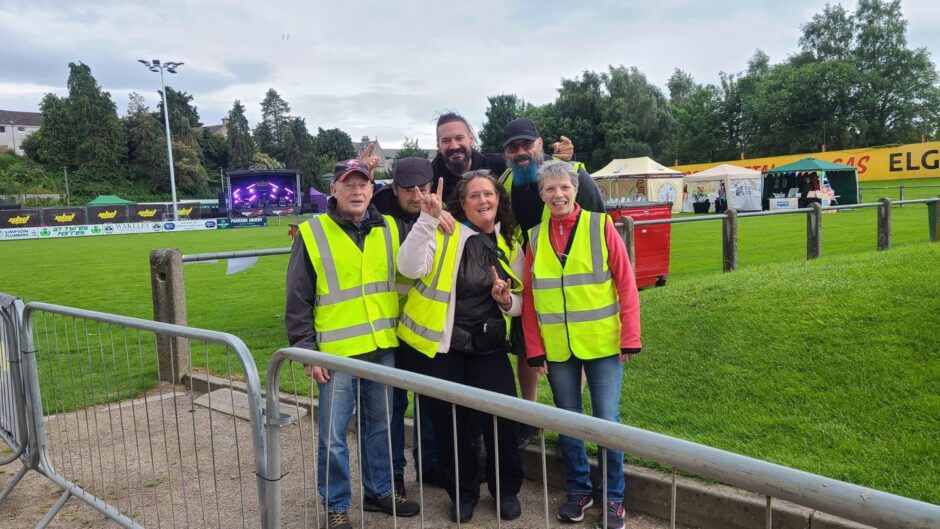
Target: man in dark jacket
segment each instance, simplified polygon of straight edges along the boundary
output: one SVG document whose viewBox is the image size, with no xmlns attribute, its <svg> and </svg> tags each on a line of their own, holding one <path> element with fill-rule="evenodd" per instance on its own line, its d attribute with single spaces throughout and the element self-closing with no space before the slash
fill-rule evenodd
<svg viewBox="0 0 940 529">
<path fill-rule="evenodd" d="M 403 241 L 421 213 L 421 194 L 429 195 L 433 176 L 431 165 L 427 159 L 415 157 L 408 157 L 400 160 L 395 164 L 392 183 L 375 194 L 372 201 L 380 213 L 392 216 L 396 222 Z M 404 415 L 408 405 L 407 390 L 395 387 L 391 423 L 393 470 L 393 479 L 396 490 L 405 491 L 404 472 L 406 464 L 404 448 Z M 418 456 L 418 428 L 413 429 L 413 459 L 416 463 L 416 471 L 421 473 L 423 484 L 441 484 L 437 469 L 437 455 L 433 432 L 433 427 L 427 414 L 422 414 L 420 418 L 421 422 L 421 461 Z M 405 284 L 401 283 L 408 278 L 400 276 L 396 281 L 410 290 L 413 280 Z M 448 214 L 450 221 L 449 233 L 453 231 L 453 218 Z M 406 295 L 408 290 L 399 290 L 400 295 Z M 403 307 L 404 298 L 400 297 Z"/>
<path fill-rule="evenodd" d="M 443 198 L 448 200 L 459 180 L 465 172 L 478 169 L 488 169 L 495 177 L 499 177 L 507 167 L 504 153 L 484 154 L 476 149 L 476 140 L 472 130 L 465 118 L 454 112 L 448 112 L 439 116 L 436 127 L 438 153 L 432 161 L 433 174 L 438 178 L 443 178 L 444 184 Z M 553 144 L 553 156 L 559 159 L 570 160 L 573 155 L 573 146 L 568 138 L 562 136 L 560 141 Z M 436 191 L 436 179 L 432 184 L 432 191 Z"/>
<path fill-rule="evenodd" d="M 292 247 L 286 282 L 285 321 L 290 345 L 387 365 L 394 364 L 393 349 L 398 343 L 394 327 L 398 317 L 398 301 L 394 292 L 350 288 L 363 285 L 366 256 L 383 256 L 388 263 L 385 277 L 392 279 L 396 272 L 392 251 L 401 243 L 390 238 L 395 231 L 371 203 L 373 184 L 371 172 L 366 164 L 358 160 L 350 160 L 336 165 L 326 215 L 315 218 L 302 225 Z M 385 411 L 390 394 L 387 386 L 363 379 L 357 390 L 352 375 L 315 366 L 305 366 L 306 373 L 317 381 L 320 390 L 318 465 L 318 488 L 327 512 L 326 529 L 352 529 L 348 515 L 352 500 L 346 429 L 357 403 L 363 426 L 362 443 L 359 452 L 367 469 L 363 474 L 364 510 L 407 516 L 417 515 L 421 507 L 393 487 L 388 464 L 390 456 L 386 442 L 388 428 Z M 369 298 L 374 311 L 367 310 L 365 298 Z M 360 251 L 351 250 L 347 236 Z M 341 283 L 346 287 L 345 291 L 338 290 Z M 359 293 L 349 297 L 349 291 Z"/>
</svg>

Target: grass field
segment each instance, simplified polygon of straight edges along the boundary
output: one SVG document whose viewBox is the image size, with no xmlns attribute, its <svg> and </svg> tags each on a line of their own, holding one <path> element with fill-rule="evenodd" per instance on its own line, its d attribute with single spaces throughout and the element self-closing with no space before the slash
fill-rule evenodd
<svg viewBox="0 0 940 529">
<path fill-rule="evenodd" d="M 940 246 L 927 243 L 926 207 L 920 205 L 893 209 L 894 249 L 876 253 L 874 209 L 823 215 L 823 258 L 805 262 L 805 217 L 796 215 L 739 220 L 739 272 L 721 274 L 720 221 L 673 225 L 671 277 L 666 287 L 641 292 L 644 352 L 626 369 L 622 419 L 629 424 L 821 474 L 940 504 L 940 332 Z M 269 228 L 8 242 L 0 243 L 0 291 L 25 298 L 151 319 L 152 315 L 148 263 L 151 248 L 176 247 L 187 253 L 284 247 L 289 244 L 286 222 Z M 189 325 L 230 332 L 245 340 L 262 372 L 271 354 L 287 342 L 283 328 L 283 287 L 287 256 L 264 257 L 250 270 L 227 276 L 225 263 L 185 265 Z M 552 402 L 544 383 L 539 399 Z"/>
</svg>

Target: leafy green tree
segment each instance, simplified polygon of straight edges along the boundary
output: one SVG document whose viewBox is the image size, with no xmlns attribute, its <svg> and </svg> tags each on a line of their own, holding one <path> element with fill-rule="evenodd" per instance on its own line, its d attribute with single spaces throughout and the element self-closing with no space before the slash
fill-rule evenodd
<svg viewBox="0 0 940 529">
<path fill-rule="evenodd" d="M 180 138 L 189 144 L 196 142 L 194 131 L 202 126 L 197 108 L 192 104 L 193 96 L 184 91 L 178 91 L 167 85 L 166 89 L 168 104 L 170 108 L 169 120 L 172 139 Z M 157 105 L 156 118 L 162 121 L 163 117 L 163 103 L 162 92 L 158 91 L 160 98 Z"/>
<path fill-rule="evenodd" d="M 683 105 L 691 96 L 697 87 L 692 75 L 678 68 L 675 68 L 672 75 L 667 82 L 667 87 L 669 91 L 670 103 L 677 106 Z"/>
<path fill-rule="evenodd" d="M 287 120 L 284 129 L 284 146 L 283 161 L 287 167 L 295 169 L 301 168 L 306 157 L 312 146 L 313 140 L 307 129 L 304 118 L 294 117 Z"/>
<path fill-rule="evenodd" d="M 129 157 L 129 165 L 135 180 L 146 184 L 148 189 L 155 192 L 169 192 L 169 183 L 164 124 L 147 107 L 142 96 L 136 93 L 130 93 L 128 109 L 123 121 L 126 133 Z"/>
<path fill-rule="evenodd" d="M 260 103 L 262 119 L 256 126 L 254 133 L 255 142 L 259 150 L 281 161 L 286 162 L 287 137 L 291 125 L 290 108 L 289 104 L 273 88 L 268 90 L 264 98 Z"/>
<path fill-rule="evenodd" d="M 419 146 L 419 140 L 417 139 L 411 140 L 406 137 L 401 148 L 396 154 L 389 169 L 389 173 L 393 172 L 395 166 L 401 159 L 409 157 L 428 158 L 428 152 Z"/>
<path fill-rule="evenodd" d="M 249 169 L 279 169 L 284 167 L 282 163 L 265 153 L 256 150 Z"/>
<path fill-rule="evenodd" d="M 250 166 L 255 154 L 255 149 L 247 119 L 245 115 L 245 107 L 236 99 L 228 115 L 227 134 L 229 150 L 229 160 L 228 167 L 230 170 L 237 169 L 246 169 Z"/>
<path fill-rule="evenodd" d="M 486 111 L 486 121 L 480 131 L 481 152 L 494 153 L 502 152 L 502 132 L 506 124 L 522 115 L 526 106 L 525 102 L 514 94 L 501 94 L 488 97 L 488 107 Z"/>
<path fill-rule="evenodd" d="M 203 156 L 203 164 L 213 188 L 215 179 L 213 175 L 218 175 L 220 170 L 224 170 L 228 167 L 229 161 L 229 146 L 226 138 L 218 134 L 213 133 L 204 128 L 201 133 L 196 137 Z"/>
<path fill-rule="evenodd" d="M 331 129 L 326 129 L 318 128 L 318 134 L 313 138 L 312 149 L 313 154 L 317 156 L 321 156 L 334 161 L 340 161 L 355 158 L 356 154 L 351 138 L 348 134 L 337 128 Z"/>
</svg>

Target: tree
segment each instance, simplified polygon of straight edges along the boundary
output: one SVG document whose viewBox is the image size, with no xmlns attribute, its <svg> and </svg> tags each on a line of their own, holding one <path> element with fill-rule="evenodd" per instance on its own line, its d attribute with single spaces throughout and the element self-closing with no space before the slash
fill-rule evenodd
<svg viewBox="0 0 940 529">
<path fill-rule="evenodd" d="M 337 128 L 324 130 L 318 127 L 318 134 L 313 138 L 312 150 L 315 155 L 324 157 L 329 160 L 340 161 L 351 159 L 356 157 L 356 151 L 348 134 Z"/>
<path fill-rule="evenodd" d="M 194 130 L 202 127 L 197 108 L 192 104 L 193 96 L 183 91 L 178 91 L 169 86 L 166 87 L 168 105 L 171 111 L 169 117 L 171 135 L 174 140 L 178 138 L 189 144 L 195 144 Z M 157 105 L 156 117 L 163 121 L 163 103 L 162 92 L 158 91 L 160 98 Z"/>
<path fill-rule="evenodd" d="M 126 133 L 129 159 L 129 166 L 136 180 L 146 184 L 149 190 L 159 192 L 169 192 L 169 184 L 164 124 L 146 107 L 142 96 L 135 92 L 129 95 L 128 111 L 123 120 Z"/>
<path fill-rule="evenodd" d="M 303 162 L 312 146 L 313 140 L 307 129 L 304 118 L 295 117 L 287 120 L 284 130 L 284 144 L 283 161 L 287 167 L 296 169 L 301 168 Z"/>
<path fill-rule="evenodd" d="M 226 138 L 218 134 L 213 133 L 206 129 L 203 129 L 201 134 L 196 137 L 203 156 L 203 162 L 207 175 L 217 175 L 219 171 L 227 168 L 229 164 L 229 146 Z M 215 179 L 213 177 L 208 180 L 214 183 Z"/>
<path fill-rule="evenodd" d="M 667 87 L 669 91 L 670 99 L 670 103 L 677 106 L 683 105 L 697 88 L 692 75 L 676 67 L 673 73 L 667 82 Z"/>
<path fill-rule="evenodd" d="M 272 88 L 268 90 L 260 104 L 261 108 L 262 118 L 255 128 L 255 142 L 259 150 L 281 161 L 285 161 L 286 139 L 291 119 L 289 115 L 290 108 L 287 102 Z"/>
<path fill-rule="evenodd" d="M 267 154 L 259 151 L 256 151 L 249 167 L 249 169 L 279 169 L 285 167 L 280 162 Z"/>
<path fill-rule="evenodd" d="M 491 153 L 503 152 L 502 142 L 503 130 L 506 124 L 522 115 L 526 106 L 525 102 L 514 94 L 501 94 L 488 97 L 489 106 L 486 111 L 486 121 L 480 131 L 481 151 Z"/>
<path fill-rule="evenodd" d="M 236 99 L 228 115 L 227 133 L 229 150 L 229 169 L 248 169 L 254 157 L 255 150 L 248 123 L 245 113 L 245 107 Z"/>
<path fill-rule="evenodd" d="M 426 159 L 428 158 L 428 154 L 426 150 L 420 147 L 418 139 L 411 140 L 406 137 L 403 143 L 402 148 L 398 150 L 393 160 L 390 168 L 390 172 L 393 172 L 395 166 L 401 159 L 409 157 L 416 157 Z"/>
</svg>

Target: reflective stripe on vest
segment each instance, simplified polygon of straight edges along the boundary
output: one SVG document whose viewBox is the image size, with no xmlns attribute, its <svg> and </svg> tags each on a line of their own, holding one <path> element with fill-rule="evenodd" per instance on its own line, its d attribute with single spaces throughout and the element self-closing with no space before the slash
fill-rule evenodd
<svg viewBox="0 0 940 529">
<path fill-rule="evenodd" d="M 532 228 L 529 233 L 530 247 L 533 255 L 532 274 L 532 289 L 535 309 L 548 360 L 554 362 L 566 361 L 572 354 L 581 359 L 601 358 L 620 353 L 620 305 L 607 263 L 608 250 L 606 242 L 606 215 L 582 210 L 566 261 L 563 266 L 551 245 L 548 233 L 550 222 L 547 218 L 539 225 Z"/>
<path fill-rule="evenodd" d="M 399 338 L 417 350 L 432 358 L 437 354 L 442 338 L 456 270 L 458 244 L 460 231 L 467 228 L 457 222 L 453 235 L 446 235 L 436 232 L 436 247 L 432 271 L 416 281 L 415 286 L 408 295 L 397 329 Z M 510 262 L 515 259 L 520 247 L 517 243 L 511 250 L 501 235 L 497 235 L 498 246 L 505 254 Z M 500 264 L 510 277 L 513 283 L 512 291 L 520 292 L 521 282 L 508 264 L 500 260 Z M 506 318 L 508 335 L 508 318 Z"/>
<path fill-rule="evenodd" d="M 317 277 L 314 322 L 318 350 L 341 356 L 350 356 L 397 346 L 398 342 L 394 330 L 398 322 L 399 306 L 395 277 L 395 264 L 399 243 L 397 224 L 389 217 L 385 217 L 385 226 L 372 228 L 366 236 L 362 251 L 334 220 L 327 215 L 321 215 L 301 225 L 299 230 Z"/>
</svg>

